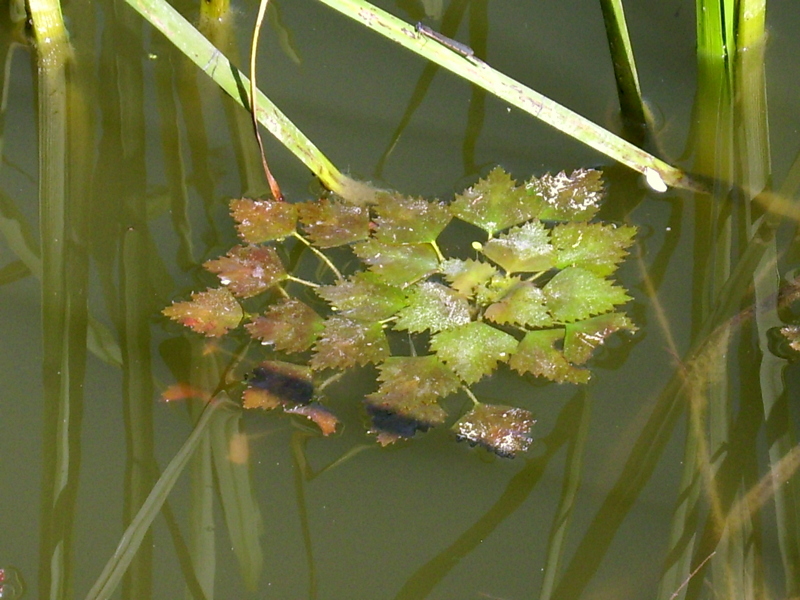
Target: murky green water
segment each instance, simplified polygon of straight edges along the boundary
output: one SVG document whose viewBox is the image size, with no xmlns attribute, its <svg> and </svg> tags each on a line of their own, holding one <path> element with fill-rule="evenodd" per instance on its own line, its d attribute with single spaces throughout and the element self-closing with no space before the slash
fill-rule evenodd
<svg viewBox="0 0 800 600">
<path fill-rule="evenodd" d="M 420 89 L 423 61 L 312 1 L 279 3 L 280 22 L 301 62 L 293 62 L 271 27 L 263 35 L 259 85 L 336 164 L 353 175 L 413 194 L 450 196 L 499 163 L 518 177 L 585 166 L 603 166 L 609 193 L 602 217 L 639 225 L 640 239 L 620 276 L 635 298 L 627 310 L 641 329 L 631 341 L 619 339 L 599 353 L 587 388 L 538 384 L 503 371 L 475 387 L 485 400 L 526 407 L 538 418 L 532 451 L 511 461 L 454 442 L 446 428 L 382 450 L 364 433 L 358 401 L 370 388 L 366 377 L 331 399 L 346 427 L 332 439 L 319 438 L 287 417 L 248 412 L 240 424 L 249 441 L 248 476 L 256 502 L 237 515 L 245 532 L 263 523 L 257 590 L 247 590 L 230 539 L 216 481 L 201 454 L 172 491 L 139 563 L 116 597 L 169 599 L 196 596 L 202 582 L 214 581 L 216 598 L 418 599 L 669 598 L 701 563 L 705 565 L 679 597 L 781 598 L 797 595 L 800 522 L 796 453 L 780 461 L 795 446 L 800 422 L 800 371 L 760 349 L 756 325 L 769 328 L 770 287 L 759 287 L 758 311 L 749 289 L 755 272 L 767 283 L 798 268 L 797 222 L 785 221 L 765 247 L 775 249 L 777 264 L 748 268 L 743 291 L 723 289 L 730 340 L 694 363 L 685 362 L 729 268 L 723 258 L 707 266 L 724 236 L 724 217 L 699 226 L 712 199 L 673 190 L 661 196 L 646 190 L 637 175 L 441 71 Z M 65 247 L 44 236 L 55 229 L 39 220 L 36 55 L 14 41 L 9 22 L 2 23 L 5 62 L 0 206 L 0 568 L 14 567 L 25 581 L 27 598 L 63 597 L 41 585 L 65 580 L 66 596 L 84 598 L 112 554 L 137 507 L 191 432 L 192 419 L 184 403 L 162 403 L 159 394 L 178 380 L 213 389 L 232 349 L 223 345 L 203 354 L 203 344 L 159 315 L 164 305 L 214 281 L 198 267 L 236 242 L 225 200 L 266 191 L 251 155 L 249 167 L 237 152 L 254 152 L 245 117 L 202 75 L 124 4 L 101 2 L 65 8 L 76 53 L 71 83 L 83 98 L 68 104 L 70 136 Z M 479 50 L 482 37 L 469 38 L 469 18 L 486 34 L 488 63 L 595 121 L 615 128 L 616 92 L 599 8 L 593 3 L 470 3 L 457 35 Z M 626 5 L 643 88 L 660 119 L 658 143 L 666 158 L 691 168 L 705 151 L 693 135 L 696 77 L 693 2 L 676 1 Z M 791 2 L 770 3 L 766 74 L 772 187 L 781 189 L 797 153 L 797 15 Z M 301 164 L 271 140 L 266 143 L 271 167 L 290 199 L 306 199 L 316 185 Z M 731 208 L 730 265 L 748 247 L 744 201 L 737 199 Z M 254 7 L 236 4 L 233 21 L 244 56 Z M 411 23 L 424 17 L 421 3 L 384 6 Z M 744 497 L 771 469 L 780 485 L 755 496 Z M 394 134 L 412 103 L 420 103 L 396 140 Z M 325 472 L 323 468 L 363 445 L 365 449 Z M 756 170 L 743 158 L 735 159 L 737 173 Z M 692 435 L 690 413 L 708 435 Z M 192 535 L 206 544 L 191 555 Z M 94 321 L 84 350 L 87 314 Z M 447 401 L 458 411 L 462 397 Z"/>
</svg>

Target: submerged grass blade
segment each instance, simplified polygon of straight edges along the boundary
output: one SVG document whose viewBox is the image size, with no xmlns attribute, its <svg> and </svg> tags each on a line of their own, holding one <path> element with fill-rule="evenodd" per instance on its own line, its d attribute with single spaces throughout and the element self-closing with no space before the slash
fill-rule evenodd
<svg viewBox="0 0 800 600">
<path fill-rule="evenodd" d="M 656 175 L 669 186 L 699 191 L 705 190 L 705 186 L 691 178 L 681 170 L 671 166 L 605 129 L 494 69 L 483 62 L 459 52 L 418 33 L 414 26 L 362 0 L 319 0 L 325 4 L 421 56 L 436 63 L 457 75 L 526 112 L 579 141 L 645 175 Z"/>
<path fill-rule="evenodd" d="M 249 465 L 245 458 L 232 456 L 231 447 L 239 441 L 246 444 L 246 439 L 240 431 L 241 413 L 225 413 L 216 418 L 210 429 L 211 449 L 221 502 L 231 544 L 238 560 L 243 579 L 248 589 L 255 590 L 261 574 L 263 559 L 260 538 L 263 530 L 261 514 L 252 488 Z"/>
<path fill-rule="evenodd" d="M 124 533 L 116 550 L 87 596 L 87 600 L 104 600 L 110 597 L 120 582 L 128 566 L 169 494 L 203 438 L 213 416 L 221 409 L 236 410 L 236 406 L 223 391 L 208 404 L 189 437 L 161 475 L 138 513 Z"/>
</svg>

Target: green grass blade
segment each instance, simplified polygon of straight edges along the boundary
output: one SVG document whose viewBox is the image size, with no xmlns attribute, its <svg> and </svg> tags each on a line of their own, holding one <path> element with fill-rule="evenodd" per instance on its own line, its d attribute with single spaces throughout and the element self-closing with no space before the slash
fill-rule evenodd
<svg viewBox="0 0 800 600">
<path fill-rule="evenodd" d="M 228 399 L 226 394 L 222 393 L 208 404 L 189 437 L 161 475 L 138 513 L 124 533 L 116 550 L 87 596 L 87 600 L 104 600 L 110 597 L 120 582 L 127 568 L 172 489 L 200 443 L 214 415 L 219 409 L 236 410 L 236 405 Z"/>
<path fill-rule="evenodd" d="M 617 86 L 623 120 L 628 125 L 638 128 L 644 132 L 648 126 L 647 112 L 643 101 L 632 47 L 627 27 L 622 0 L 600 0 Z"/>
<path fill-rule="evenodd" d="M 421 56 L 435 63 L 579 141 L 645 175 L 656 175 L 669 186 L 701 191 L 705 188 L 679 169 L 673 167 L 594 123 L 494 69 L 483 62 L 467 58 L 443 45 L 417 33 L 414 26 L 362 0 L 319 0 L 325 4 Z"/>
</svg>

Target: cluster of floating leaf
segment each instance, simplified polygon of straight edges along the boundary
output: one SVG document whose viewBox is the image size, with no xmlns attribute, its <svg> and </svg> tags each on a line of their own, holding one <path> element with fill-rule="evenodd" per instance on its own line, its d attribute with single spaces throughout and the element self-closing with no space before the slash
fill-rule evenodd
<svg viewBox="0 0 800 600">
<path fill-rule="evenodd" d="M 220 336 L 243 323 L 249 335 L 281 353 L 289 362 L 267 361 L 254 371 L 244 395 L 244 407 L 282 408 L 312 417 L 326 433 L 335 429 L 337 420 L 318 403 L 324 386 L 312 382 L 370 363 L 378 368 L 378 388 L 364 398 L 373 433 L 383 445 L 446 422 L 447 415 L 439 400 L 463 389 L 475 405 L 452 426 L 458 438 L 508 457 L 529 448 L 534 418 L 526 409 L 480 403 L 468 389 L 502 363 L 521 374 L 530 374 L 557 382 L 586 383 L 591 373 L 585 366 L 594 349 L 617 330 L 636 330 L 625 314 L 615 309 L 630 298 L 611 278 L 633 241 L 635 227 L 592 222 L 603 194 L 600 173 L 591 169 L 533 179 L 520 185 L 498 167 L 448 204 L 386 193 L 369 206 L 357 206 L 334 198 L 296 204 L 242 199 L 231 201 L 231 211 L 243 243 L 204 266 L 219 277 L 222 286 L 192 295 L 192 301 L 176 303 L 164 310 L 165 315 L 207 336 Z M 304 244 L 330 271 L 329 284 L 306 283 L 290 274 L 285 265 L 286 246 Z M 454 218 L 481 229 L 459 257 L 445 258 L 436 240 Z M 345 247 L 360 260 L 337 261 L 353 269 L 343 274 L 324 251 Z M 268 305 L 255 315 L 244 312 L 241 301 L 268 292 Z M 312 288 L 313 298 L 303 291 Z"/>
</svg>

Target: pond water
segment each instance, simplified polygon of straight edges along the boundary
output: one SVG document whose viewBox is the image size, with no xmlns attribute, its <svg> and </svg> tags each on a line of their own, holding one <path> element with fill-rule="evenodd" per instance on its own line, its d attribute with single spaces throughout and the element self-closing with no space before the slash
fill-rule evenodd
<svg viewBox="0 0 800 600">
<path fill-rule="evenodd" d="M 790 282 L 800 264 L 795 221 L 787 219 L 765 240 L 766 267 L 751 263 L 739 287 L 720 287 L 749 247 L 746 220 L 755 218 L 738 192 L 717 198 L 675 190 L 658 195 L 624 167 L 439 69 L 423 87 L 424 61 L 316 2 L 278 2 L 261 40 L 259 85 L 337 166 L 353 176 L 418 196 L 449 198 L 500 164 L 518 179 L 581 167 L 602 167 L 608 194 L 600 217 L 640 227 L 638 242 L 618 276 L 634 298 L 626 309 L 640 331 L 611 341 L 590 364 L 594 376 L 588 386 L 546 384 L 502 370 L 474 388 L 482 400 L 528 408 L 537 420 L 532 448 L 512 460 L 455 442 L 446 426 L 383 449 L 364 430 L 360 403 L 375 373 L 353 378 L 330 399 L 345 427 L 327 439 L 298 418 L 252 410 L 219 426 L 247 436 L 247 456 L 216 456 L 239 467 L 211 466 L 210 446 L 203 445 L 170 494 L 116 598 L 196 598 L 213 582 L 215 598 L 370 599 L 785 598 L 800 595 L 800 483 L 795 473 L 800 412 L 800 372 L 795 364 L 764 351 L 758 334 L 777 323 L 770 308 L 779 276 Z M 66 250 L 50 238 L 52 207 L 39 208 L 39 188 L 48 186 L 40 157 L 36 56 L 3 15 L 4 84 L 0 178 L 0 566 L 10 575 L 0 596 L 38 598 L 86 597 L 153 484 L 190 435 L 198 407 L 190 401 L 162 402 L 162 392 L 177 381 L 214 390 L 236 346 L 211 346 L 161 317 L 161 308 L 214 281 L 198 266 L 237 243 L 226 200 L 267 191 L 245 115 L 127 5 L 104 0 L 64 7 L 75 53 L 69 119 Z M 626 2 L 642 88 L 658 120 L 655 144 L 663 158 L 694 170 L 704 161 L 719 180 L 748 173 L 780 190 L 794 175 L 800 117 L 797 100 L 799 15 L 791 1 L 769 3 L 765 93 L 768 100 L 768 153 L 723 155 L 703 133 L 710 119 L 698 91 L 693 2 Z M 473 46 L 492 66 L 611 130 L 618 128 L 616 91 L 600 8 L 593 2 L 382 3 L 382 7 L 410 23 L 423 20 Z M 310 199 L 319 186 L 293 155 L 265 135 L 270 166 L 290 200 Z M 237 2 L 232 9 L 233 52 L 246 56 L 255 7 Z M 698 361 L 687 360 L 714 313 L 728 335 Z M 242 539 L 259 540 L 247 553 L 228 534 L 234 520 Z M 461 395 L 446 402 L 456 415 L 466 402 Z M 197 10 L 185 3 L 177 8 L 197 23 Z M 722 215 L 711 221 L 704 207 L 714 205 Z M 780 314 L 797 319 L 796 302 Z M 744 117 L 728 131 L 743 132 Z"/>
</svg>

